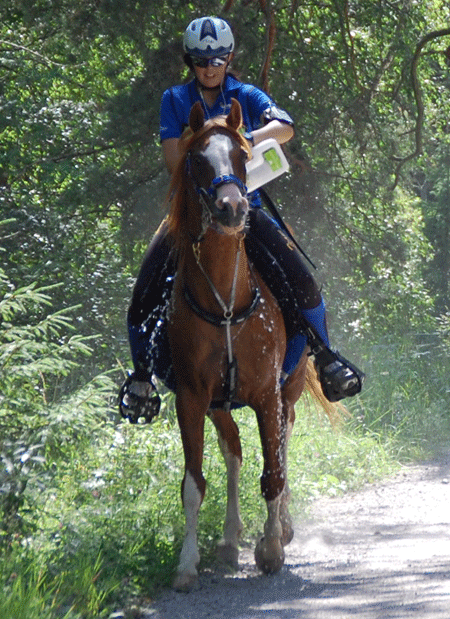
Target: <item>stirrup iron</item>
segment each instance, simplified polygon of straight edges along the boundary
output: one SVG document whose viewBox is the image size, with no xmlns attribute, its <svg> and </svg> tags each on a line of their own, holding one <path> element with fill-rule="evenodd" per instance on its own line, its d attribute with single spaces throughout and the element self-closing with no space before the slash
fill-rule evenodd
<svg viewBox="0 0 450 619">
<path fill-rule="evenodd" d="M 361 392 L 363 382 L 365 377 L 364 373 L 337 352 L 328 348 L 312 327 L 308 324 L 305 329 L 306 334 L 311 348 L 311 353 L 315 358 L 315 363 L 322 389 L 325 396 L 330 402 L 336 402 L 347 397 L 351 397 Z"/>
<path fill-rule="evenodd" d="M 344 398 L 353 396 L 361 392 L 363 381 L 365 377 L 364 373 L 337 352 L 325 348 L 325 353 L 319 352 L 315 357 L 315 362 L 323 392 L 326 398 L 331 402 L 336 402 Z"/>
<path fill-rule="evenodd" d="M 122 417 L 129 420 L 133 424 L 137 424 L 142 417 L 145 423 L 151 423 L 155 417 L 159 414 L 161 404 L 161 400 L 154 384 L 151 380 L 138 382 L 148 382 L 152 389 L 149 393 L 143 396 L 139 395 L 131 390 L 132 383 L 137 381 L 131 372 L 119 391 L 119 410 Z"/>
</svg>

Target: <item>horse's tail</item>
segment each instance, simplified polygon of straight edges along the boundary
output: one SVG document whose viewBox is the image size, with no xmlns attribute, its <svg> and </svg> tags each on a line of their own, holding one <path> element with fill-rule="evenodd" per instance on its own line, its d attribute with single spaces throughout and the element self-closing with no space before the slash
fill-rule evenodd
<svg viewBox="0 0 450 619">
<path fill-rule="evenodd" d="M 344 418 L 350 416 L 350 413 L 346 407 L 339 402 L 333 403 L 328 400 L 325 396 L 322 389 L 313 360 L 310 356 L 307 361 L 305 384 L 307 390 L 314 399 L 321 407 L 328 417 L 333 427 L 337 427 L 342 424 Z"/>
</svg>

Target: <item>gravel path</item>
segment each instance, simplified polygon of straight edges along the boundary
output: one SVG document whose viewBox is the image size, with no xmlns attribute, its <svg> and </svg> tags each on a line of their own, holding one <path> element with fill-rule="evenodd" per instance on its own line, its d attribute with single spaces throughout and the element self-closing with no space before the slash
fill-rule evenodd
<svg viewBox="0 0 450 619">
<path fill-rule="evenodd" d="M 450 619 L 450 453 L 436 461 L 405 468 L 392 479 L 366 488 L 361 492 L 334 499 L 321 499 L 314 503 L 309 522 L 297 522 L 295 539 L 286 549 L 286 566 L 275 576 L 262 576 L 255 568 L 251 550 L 241 550 L 240 571 L 230 576 L 219 571 L 201 574 L 198 590 L 185 594 L 167 591 L 149 608 L 143 609 L 133 616 L 143 619 L 350 619 L 356 616 L 360 619 Z"/>
</svg>

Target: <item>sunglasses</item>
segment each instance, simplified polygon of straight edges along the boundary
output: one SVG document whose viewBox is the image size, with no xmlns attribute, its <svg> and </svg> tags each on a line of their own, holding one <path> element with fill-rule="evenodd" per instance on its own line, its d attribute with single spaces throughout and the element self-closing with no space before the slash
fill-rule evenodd
<svg viewBox="0 0 450 619">
<path fill-rule="evenodd" d="M 206 58 L 195 56 L 191 56 L 191 59 L 194 66 L 202 68 L 206 68 L 209 65 L 216 67 L 222 66 L 227 63 L 228 59 L 228 55 L 224 56 L 210 58 Z"/>
</svg>

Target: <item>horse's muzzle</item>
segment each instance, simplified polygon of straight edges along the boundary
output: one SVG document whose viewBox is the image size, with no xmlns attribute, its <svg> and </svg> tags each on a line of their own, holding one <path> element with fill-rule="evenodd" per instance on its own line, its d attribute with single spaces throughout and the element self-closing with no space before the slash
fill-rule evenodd
<svg viewBox="0 0 450 619">
<path fill-rule="evenodd" d="M 248 202 L 246 198 L 242 198 L 237 205 L 235 205 L 227 199 L 216 201 L 211 211 L 212 216 L 221 226 L 232 229 L 240 229 L 244 226 L 248 212 Z"/>
<path fill-rule="evenodd" d="M 221 186 L 217 190 L 217 198 L 210 207 L 212 218 L 224 228 L 241 230 L 245 224 L 249 208 L 249 204 L 246 196 L 242 195 L 240 190 L 235 184 L 229 184 Z"/>
</svg>

